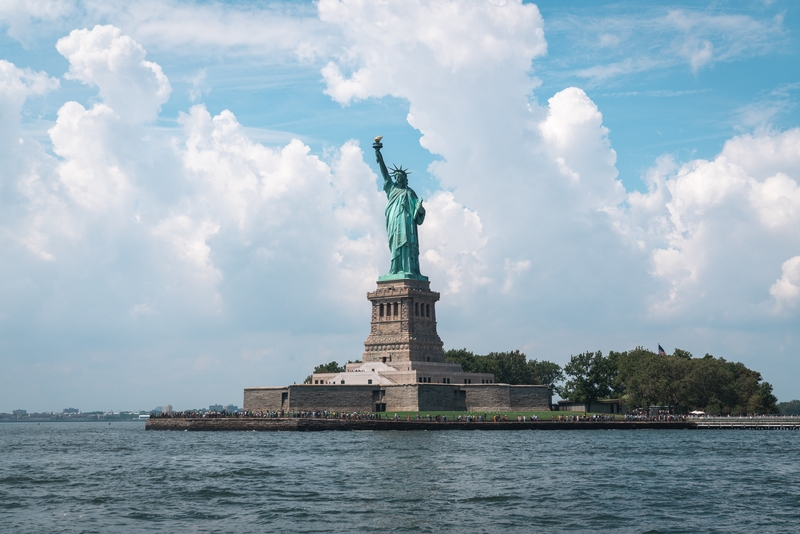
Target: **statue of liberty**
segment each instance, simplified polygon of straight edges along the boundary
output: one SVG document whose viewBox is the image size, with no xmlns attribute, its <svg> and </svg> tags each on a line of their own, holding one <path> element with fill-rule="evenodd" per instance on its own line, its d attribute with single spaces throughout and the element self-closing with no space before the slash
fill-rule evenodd
<svg viewBox="0 0 800 534">
<path fill-rule="evenodd" d="M 389 248 L 391 252 L 391 261 L 389 273 L 379 277 L 379 281 L 405 279 L 428 280 L 428 278 L 420 274 L 419 263 L 419 253 L 418 226 L 423 223 L 425 216 L 425 210 L 422 205 L 422 201 L 408 185 L 408 170 L 393 166 L 390 173 L 385 164 L 380 150 L 383 146 L 380 142 L 383 136 L 377 136 L 373 145 L 384 182 L 383 187 L 388 199 L 385 214 Z"/>
</svg>

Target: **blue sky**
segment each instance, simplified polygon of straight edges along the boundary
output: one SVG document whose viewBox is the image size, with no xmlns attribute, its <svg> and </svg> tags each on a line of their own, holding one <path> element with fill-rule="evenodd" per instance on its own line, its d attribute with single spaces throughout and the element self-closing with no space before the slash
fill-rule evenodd
<svg viewBox="0 0 800 534">
<path fill-rule="evenodd" d="M 531 357 L 565 363 L 573 353 L 661 345 L 743 362 L 763 373 L 782 401 L 798 398 L 800 310 L 800 150 L 798 8 L 793 2 L 690 2 L 637 4 L 597 2 L 368 2 L 324 0 L 318 3 L 106 2 L 54 0 L 37 3 L 9 2 L 0 7 L 0 158 L 0 277 L 0 410 L 147 409 L 169 402 L 178 409 L 241 401 L 242 387 L 300 382 L 317 363 L 360 359 L 370 310 L 364 296 L 389 263 L 371 138 L 383 134 L 387 161 L 412 168 L 411 186 L 426 200 L 428 217 L 421 229 L 422 269 L 442 296 L 437 318 L 445 347 L 484 351 L 521 349 Z"/>
</svg>

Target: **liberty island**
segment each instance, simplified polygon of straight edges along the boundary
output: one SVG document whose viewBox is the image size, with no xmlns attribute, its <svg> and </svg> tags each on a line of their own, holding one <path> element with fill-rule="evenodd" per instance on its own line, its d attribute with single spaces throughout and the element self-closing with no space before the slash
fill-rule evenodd
<svg viewBox="0 0 800 534">
<path fill-rule="evenodd" d="M 446 361 L 442 341 L 437 333 L 436 306 L 441 294 L 430 290 L 430 280 L 420 272 L 420 250 L 419 227 L 424 223 L 426 212 L 422 201 L 408 183 L 409 171 L 401 166 L 386 167 L 382 151 L 382 136 L 378 136 L 372 144 L 387 198 L 385 221 L 390 258 L 388 273 L 378 277 L 376 289 L 366 295 L 371 304 L 371 324 L 360 361 L 346 365 L 343 373 L 313 373 L 308 383 L 278 387 L 253 387 L 244 389 L 244 410 L 261 412 L 284 411 L 345 411 L 368 412 L 403 411 L 550 411 L 552 392 L 547 386 L 497 384 L 492 373 L 464 373 L 460 364 Z"/>
<path fill-rule="evenodd" d="M 620 413 L 618 405 L 608 416 L 554 415 L 572 409 L 570 401 L 560 401 L 558 407 L 553 406 L 551 386 L 498 383 L 491 372 L 465 372 L 460 364 L 447 360 L 437 329 L 436 305 L 441 295 L 431 290 L 429 278 L 420 272 L 420 228 L 427 215 L 422 200 L 409 185 L 409 171 L 401 166 L 387 168 L 381 151 L 383 146 L 379 135 L 373 145 L 387 200 L 384 214 L 390 258 L 388 273 L 377 277 L 376 289 L 365 294 L 371 305 L 370 329 L 360 359 L 332 372 L 321 372 L 322 365 L 302 384 L 244 388 L 243 412 L 210 417 L 193 413 L 170 415 L 148 420 L 146 429 L 175 430 L 398 430 L 489 429 L 493 430 L 615 428 L 798 429 L 798 421 L 711 421 L 689 420 L 684 417 L 614 417 Z M 592 411 L 593 404 L 578 404 L 578 410 Z M 393 422 L 380 412 L 395 412 Z M 433 419 L 426 412 L 439 412 Z M 493 425 L 479 424 L 490 420 Z"/>
</svg>

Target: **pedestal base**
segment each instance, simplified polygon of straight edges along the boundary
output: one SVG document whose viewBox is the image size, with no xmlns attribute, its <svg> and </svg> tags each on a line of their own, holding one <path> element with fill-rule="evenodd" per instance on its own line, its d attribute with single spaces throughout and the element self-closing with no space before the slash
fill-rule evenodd
<svg viewBox="0 0 800 534">
<path fill-rule="evenodd" d="M 431 291 L 426 276 L 422 279 L 403 278 L 395 280 L 379 280 L 376 291 L 368 293 L 367 297 L 372 303 L 371 331 L 365 343 L 365 350 L 362 358 L 363 362 L 378 362 L 396 366 L 404 362 L 434 362 L 445 363 L 443 344 L 437 333 L 435 304 L 439 299 L 439 293 Z"/>
</svg>

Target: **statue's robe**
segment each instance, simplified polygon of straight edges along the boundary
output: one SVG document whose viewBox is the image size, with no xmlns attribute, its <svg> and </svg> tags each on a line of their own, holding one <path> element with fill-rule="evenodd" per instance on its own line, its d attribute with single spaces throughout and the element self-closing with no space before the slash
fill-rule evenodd
<svg viewBox="0 0 800 534">
<path fill-rule="evenodd" d="M 390 250 L 392 255 L 389 274 L 409 274 L 420 275 L 419 264 L 419 246 L 417 226 L 423 223 L 425 214 L 420 201 L 414 191 L 408 187 L 401 188 L 394 184 L 391 180 L 387 180 L 384 187 L 388 200 L 385 210 L 386 225 Z"/>
</svg>

